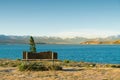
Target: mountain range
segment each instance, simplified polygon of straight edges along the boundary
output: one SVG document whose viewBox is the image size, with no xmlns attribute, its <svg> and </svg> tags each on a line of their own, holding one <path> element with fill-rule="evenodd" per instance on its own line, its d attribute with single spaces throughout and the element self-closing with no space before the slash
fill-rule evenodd
<svg viewBox="0 0 120 80">
<path fill-rule="evenodd" d="M 109 36 L 105 38 L 92 38 L 80 37 L 68 38 L 54 37 L 47 37 L 45 36 L 39 37 L 40 36 L 36 37 L 38 36 L 33 36 L 35 41 L 35 43 L 40 44 L 80 44 L 81 42 L 92 41 L 108 41 L 119 40 L 120 39 L 120 35 L 117 35 L 113 36 Z M 29 40 L 30 36 L 19 36 L 5 35 L 0 35 L 0 43 L 2 44 L 6 44 L 6 43 L 10 44 L 8 43 L 13 44 L 17 44 L 15 43 L 22 44 L 28 44 L 29 42 Z"/>
</svg>

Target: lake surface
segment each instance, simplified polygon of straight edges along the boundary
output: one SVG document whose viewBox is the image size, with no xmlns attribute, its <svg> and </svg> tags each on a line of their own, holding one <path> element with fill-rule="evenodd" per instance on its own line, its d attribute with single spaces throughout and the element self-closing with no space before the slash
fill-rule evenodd
<svg viewBox="0 0 120 80">
<path fill-rule="evenodd" d="M 40 44 L 35 46 L 37 47 L 37 52 L 44 51 L 53 51 L 58 53 L 58 59 L 62 60 L 66 60 L 83 61 L 89 62 L 100 63 L 107 63 L 116 64 L 120 64 L 120 45 L 65 45 L 49 44 Z M 22 52 L 25 51 L 29 51 L 29 45 L 25 44 L 3 44 L 5 45 L 0 44 L 0 59 L 4 58 L 11 59 L 18 59 L 18 58 L 22 59 Z"/>
</svg>

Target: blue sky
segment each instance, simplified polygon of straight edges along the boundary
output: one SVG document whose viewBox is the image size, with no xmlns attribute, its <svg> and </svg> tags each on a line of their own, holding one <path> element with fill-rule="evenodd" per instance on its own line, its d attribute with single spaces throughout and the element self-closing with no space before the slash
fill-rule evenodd
<svg viewBox="0 0 120 80">
<path fill-rule="evenodd" d="M 0 0 L 0 34 L 11 35 L 24 35 L 43 36 L 51 36 L 70 37 L 78 36 L 93 37 L 99 37 L 103 36 L 115 35 L 120 34 L 120 0 Z"/>
</svg>

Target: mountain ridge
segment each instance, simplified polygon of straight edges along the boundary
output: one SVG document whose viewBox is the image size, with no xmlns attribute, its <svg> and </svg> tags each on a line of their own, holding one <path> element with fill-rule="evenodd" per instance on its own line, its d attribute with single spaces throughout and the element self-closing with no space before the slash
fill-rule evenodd
<svg viewBox="0 0 120 80">
<path fill-rule="evenodd" d="M 81 42 L 90 41 L 96 41 L 94 40 L 103 41 L 108 41 L 119 40 L 120 39 L 120 35 L 117 35 L 113 36 L 109 36 L 105 38 L 92 38 L 80 37 L 68 38 L 54 37 L 40 36 L 33 36 L 35 41 L 35 43 L 40 44 L 80 44 Z M 29 42 L 29 37 L 31 36 L 27 35 L 29 36 L 19 36 L 13 35 L 15 36 L 11 35 L 0 35 L 0 43 L 9 43 L 13 44 L 13 43 L 28 44 Z"/>
</svg>

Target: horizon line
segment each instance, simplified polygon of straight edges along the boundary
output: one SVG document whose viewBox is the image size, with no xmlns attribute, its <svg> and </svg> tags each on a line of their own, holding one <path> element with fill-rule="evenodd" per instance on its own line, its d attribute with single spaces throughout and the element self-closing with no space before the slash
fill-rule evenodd
<svg viewBox="0 0 120 80">
<path fill-rule="evenodd" d="M 120 35 L 120 34 L 112 35 L 106 36 L 100 37 L 102 36 L 93 37 L 81 36 L 71 36 L 73 37 L 68 36 L 64 37 L 60 36 L 54 36 L 50 35 L 52 36 L 48 35 L 44 35 L 40 36 L 36 35 L 19 35 L 9 34 L 11 35 L 7 34 L 0 34 L 0 36 L 22 36 L 20 37 L 24 36 L 28 37 L 27 36 L 40 37 L 49 37 L 47 38 L 51 37 L 62 38 L 64 39 L 69 38 L 78 38 L 76 37 L 81 38 L 79 37 L 84 38 L 92 39 L 95 38 L 106 38 L 111 36 L 115 36 L 116 37 Z"/>
</svg>

